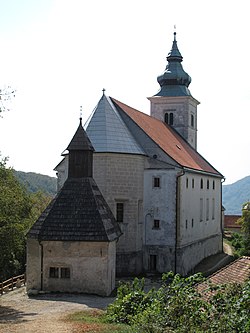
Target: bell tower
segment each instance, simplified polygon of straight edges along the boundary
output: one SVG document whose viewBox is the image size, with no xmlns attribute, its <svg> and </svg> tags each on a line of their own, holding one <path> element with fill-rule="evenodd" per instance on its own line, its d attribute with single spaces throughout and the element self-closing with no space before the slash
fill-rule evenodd
<svg viewBox="0 0 250 333">
<path fill-rule="evenodd" d="M 174 40 L 172 46 L 172 48 L 167 57 L 167 65 L 165 71 L 157 79 L 160 86 L 159 92 L 155 95 L 149 98 L 151 105 L 150 112 L 151 116 L 163 121 L 172 127 L 195 149 L 197 149 L 197 107 L 200 103 L 194 98 L 192 96 L 188 87 L 191 82 L 191 77 L 184 71 L 181 63 L 183 58 L 177 46 L 176 33 L 174 31 Z"/>
</svg>

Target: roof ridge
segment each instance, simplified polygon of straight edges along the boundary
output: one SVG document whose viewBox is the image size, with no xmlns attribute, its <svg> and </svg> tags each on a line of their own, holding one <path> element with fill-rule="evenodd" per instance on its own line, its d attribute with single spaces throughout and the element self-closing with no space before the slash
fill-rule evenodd
<svg viewBox="0 0 250 333">
<path fill-rule="evenodd" d="M 151 138 L 163 151 L 182 167 L 187 168 L 194 170 L 201 171 L 222 177 L 224 176 L 217 170 L 196 150 L 173 128 L 167 124 L 163 121 L 153 117 L 111 97 L 112 101 L 131 119 L 133 120 L 135 124 L 141 128 L 147 136 Z M 166 132 L 163 131 L 163 125 L 165 129 L 166 127 Z"/>
</svg>

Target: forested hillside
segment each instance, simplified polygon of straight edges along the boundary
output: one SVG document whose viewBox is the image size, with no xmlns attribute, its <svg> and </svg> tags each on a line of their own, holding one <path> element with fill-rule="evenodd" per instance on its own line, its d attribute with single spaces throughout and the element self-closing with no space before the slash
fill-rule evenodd
<svg viewBox="0 0 250 333">
<path fill-rule="evenodd" d="M 223 204 L 226 210 L 225 213 L 227 215 L 241 215 L 241 210 L 243 203 L 244 203 L 250 200 L 250 176 L 248 176 L 232 184 L 228 185 L 223 185 Z"/>
<path fill-rule="evenodd" d="M 33 193 L 36 192 L 41 191 L 48 195 L 53 196 L 56 194 L 56 186 L 57 181 L 55 177 L 52 177 L 32 172 L 28 172 L 28 173 L 21 171 L 14 171 L 14 173 L 20 183 L 24 185 L 28 191 Z"/>
</svg>

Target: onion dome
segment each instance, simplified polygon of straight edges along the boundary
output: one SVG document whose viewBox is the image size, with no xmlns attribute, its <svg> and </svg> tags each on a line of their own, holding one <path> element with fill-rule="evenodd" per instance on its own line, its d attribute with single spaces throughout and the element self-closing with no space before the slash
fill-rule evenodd
<svg viewBox="0 0 250 333">
<path fill-rule="evenodd" d="M 162 75 L 158 76 L 157 80 L 161 87 L 160 91 L 154 96 L 182 96 L 191 95 L 190 91 L 189 91 L 188 87 L 191 82 L 191 77 L 184 71 L 181 63 L 183 58 L 178 48 L 176 38 L 176 32 L 174 32 L 174 39 L 171 50 L 168 55 L 167 58 L 168 63 L 164 72 Z"/>
</svg>

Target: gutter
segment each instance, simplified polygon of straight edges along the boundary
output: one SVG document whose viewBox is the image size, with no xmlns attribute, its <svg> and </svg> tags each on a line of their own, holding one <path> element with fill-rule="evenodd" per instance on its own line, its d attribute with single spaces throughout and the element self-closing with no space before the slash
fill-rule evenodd
<svg viewBox="0 0 250 333">
<path fill-rule="evenodd" d="M 183 170 L 178 173 L 177 172 L 176 183 L 176 226 L 175 245 L 175 255 L 174 272 L 176 275 L 177 271 L 177 251 L 179 240 L 178 234 L 180 222 L 180 216 L 179 212 L 180 204 L 180 193 L 179 186 L 180 188 L 180 183 L 179 181 L 180 177 L 184 176 L 186 170 L 182 169 Z"/>
<path fill-rule="evenodd" d="M 224 230 L 223 226 L 222 211 L 222 185 L 225 181 L 226 179 L 224 176 L 221 181 L 221 185 L 220 200 L 220 223 L 221 227 L 222 243 L 222 253 L 223 251 L 223 236 Z"/>
<path fill-rule="evenodd" d="M 41 251 L 41 260 L 40 275 L 41 273 L 40 278 L 41 278 L 40 282 L 41 286 L 41 291 L 43 291 L 43 265 L 44 257 L 43 259 L 44 255 L 43 246 L 41 243 L 41 241 L 39 241 L 39 243 Z"/>
</svg>

